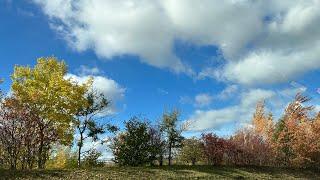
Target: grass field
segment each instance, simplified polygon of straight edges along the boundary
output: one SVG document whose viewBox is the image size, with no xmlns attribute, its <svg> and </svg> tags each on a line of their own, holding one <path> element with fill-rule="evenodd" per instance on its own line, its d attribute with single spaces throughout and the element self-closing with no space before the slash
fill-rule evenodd
<svg viewBox="0 0 320 180">
<path fill-rule="evenodd" d="M 174 166 L 172 167 L 135 167 L 137 168 L 129 167 L 106 167 L 87 170 L 88 169 L 62 170 L 45 170 L 41 171 L 37 170 L 31 171 L 16 171 L 0 170 L 0 179 L 78 179 L 76 180 L 85 179 L 274 179 L 296 179 L 294 178 L 303 179 L 320 179 L 320 172 L 313 170 L 299 170 L 275 168 L 251 167 L 223 167 L 201 166 L 197 166 L 193 167 L 189 166 Z"/>
</svg>

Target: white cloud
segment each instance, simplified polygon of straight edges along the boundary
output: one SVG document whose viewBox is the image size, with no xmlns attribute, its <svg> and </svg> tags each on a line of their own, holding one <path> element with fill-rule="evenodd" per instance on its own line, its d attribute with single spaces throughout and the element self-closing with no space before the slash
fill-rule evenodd
<svg viewBox="0 0 320 180">
<path fill-rule="evenodd" d="M 203 69 L 197 74 L 196 80 L 197 79 L 202 80 L 208 77 L 209 78 L 220 80 L 224 80 L 223 79 L 221 76 L 221 71 L 220 73 L 219 68 L 216 68 L 208 67 Z"/>
<path fill-rule="evenodd" d="M 97 0 L 93 1 L 81 0 L 32 0 L 41 7 L 44 13 L 50 17 L 50 25 L 64 37 L 71 47 L 79 51 L 92 49 L 99 57 L 108 58 L 129 54 L 138 55 L 144 63 L 161 68 L 168 68 L 176 72 L 183 72 L 193 75 L 193 70 L 174 53 L 174 42 L 178 40 L 198 46 L 206 46 L 210 45 L 217 46 L 226 60 L 225 67 L 219 70 L 210 66 L 199 73 L 198 78 L 211 77 L 246 84 L 285 82 L 305 73 L 320 68 L 320 42 L 319 38 L 320 34 L 320 0 L 264 0 L 260 1 L 240 0 L 202 0 L 195 2 L 191 0 L 178 1 L 172 0 L 120 0 L 116 1 L 108 0 Z"/>
<path fill-rule="evenodd" d="M 236 128 L 236 129 L 232 128 L 233 130 L 246 126 L 250 124 L 254 110 L 258 101 L 265 100 L 266 104 L 266 112 L 270 111 L 273 113 L 275 120 L 279 118 L 282 114 L 286 106 L 293 100 L 295 96 L 298 92 L 303 93 L 307 92 L 307 88 L 304 86 L 295 82 L 291 82 L 291 87 L 289 87 L 279 90 L 254 89 L 250 89 L 239 91 L 239 95 L 240 99 L 238 104 L 229 106 L 223 108 L 217 109 L 201 110 L 197 110 L 185 121 L 192 125 L 189 130 L 193 131 L 197 131 L 212 130 L 218 131 L 225 128 L 229 125 Z M 320 106 L 315 106 L 315 111 L 320 111 Z"/>
<path fill-rule="evenodd" d="M 255 107 L 257 102 L 261 100 L 267 100 L 275 96 L 276 94 L 275 92 L 271 90 L 257 89 L 251 89 L 250 91 L 242 93 L 241 96 L 241 106 L 244 108 L 248 108 Z"/>
<path fill-rule="evenodd" d="M 298 84 L 294 83 L 295 85 L 293 85 L 293 88 L 289 88 L 278 91 L 279 94 L 285 97 L 289 97 L 289 98 L 293 97 L 298 93 L 302 93 L 306 92 L 307 88 L 306 87 L 301 85 L 297 85 Z M 291 84 L 293 84 L 292 82 Z"/>
<path fill-rule="evenodd" d="M 320 113 L 320 105 L 316 105 L 314 108 L 314 112 L 319 113 Z"/>
<path fill-rule="evenodd" d="M 67 74 L 66 78 L 70 78 L 74 81 L 75 81 L 81 84 L 86 82 L 91 78 L 93 78 L 93 89 L 99 91 L 97 92 L 103 93 L 106 98 L 111 101 L 111 106 L 107 110 L 106 114 L 113 114 L 117 112 L 118 102 L 124 98 L 126 89 L 122 87 L 116 82 L 113 80 L 103 76 L 84 76 L 71 74 Z"/>
<path fill-rule="evenodd" d="M 101 0 L 90 1 L 82 0 L 78 1 L 72 0 L 35 0 L 36 3 L 40 5 L 45 13 L 52 19 L 51 23 L 56 27 L 72 47 L 79 51 L 83 51 L 89 49 L 93 49 L 97 55 L 106 58 L 110 58 L 127 54 L 137 55 L 141 57 L 141 61 L 154 66 L 162 68 L 169 68 L 176 72 L 181 72 L 192 73 L 190 68 L 186 65 L 182 63 L 180 59 L 172 52 L 175 35 L 170 22 L 158 2 L 145 0 L 141 1 L 137 1 L 121 0 L 123 1 Z"/>
<path fill-rule="evenodd" d="M 223 126 L 227 125 L 229 123 L 236 123 L 239 125 L 249 122 L 251 119 L 252 114 L 254 110 L 256 103 L 261 100 L 266 99 L 266 100 L 271 98 L 276 94 L 270 90 L 256 89 L 252 89 L 241 94 L 241 99 L 239 104 L 220 109 L 212 109 L 207 111 L 197 110 L 195 112 L 186 122 L 192 122 L 192 125 L 189 130 L 193 130 L 198 131 L 212 129 L 219 129 Z"/>
<path fill-rule="evenodd" d="M 179 103 L 184 104 L 193 104 L 193 99 L 191 97 L 187 96 L 180 96 L 179 101 Z"/>
<path fill-rule="evenodd" d="M 320 44 L 318 44 L 314 47 L 310 47 L 310 49 L 305 49 L 301 51 L 289 52 L 264 51 L 258 52 L 253 52 L 243 59 L 237 62 L 231 62 L 227 64 L 223 71 L 223 75 L 226 79 L 238 82 L 244 84 L 256 84 L 254 83 L 263 84 L 270 83 L 285 82 L 306 72 L 306 71 L 320 69 Z"/>
<path fill-rule="evenodd" d="M 210 110 L 206 111 L 200 110 L 196 110 L 194 114 L 186 121 L 188 122 L 192 122 L 191 126 L 189 127 L 191 131 L 192 130 L 198 131 L 210 129 L 218 129 L 222 126 L 234 121 L 238 118 L 239 118 L 239 110 L 235 107 L 230 107 L 221 109 L 214 110 Z"/>
<path fill-rule="evenodd" d="M 93 139 L 89 137 L 84 140 L 82 150 L 82 156 L 83 158 L 86 154 L 84 153 L 90 151 L 88 150 L 93 150 L 93 149 L 101 153 L 103 155 L 98 159 L 105 161 L 109 161 L 114 157 L 112 153 L 108 148 L 108 146 L 110 142 L 103 142 L 106 141 L 108 138 L 109 140 L 108 135 L 101 135 L 100 140 L 96 141 L 93 141 Z M 75 139 L 79 139 L 80 134 L 76 134 L 75 137 Z"/>
<path fill-rule="evenodd" d="M 228 86 L 221 92 L 220 93 L 217 97 L 218 99 L 223 100 L 224 100 L 236 95 L 236 93 L 239 89 L 238 85 L 230 85 Z"/>
<path fill-rule="evenodd" d="M 200 107 L 202 107 L 210 105 L 212 103 L 213 97 L 211 95 L 204 93 L 200 94 L 199 94 L 195 96 L 195 106 Z"/>
<path fill-rule="evenodd" d="M 196 97 L 184 96 L 180 96 L 179 103 L 184 104 L 190 104 L 196 107 L 201 108 L 209 106 L 212 102 L 214 98 L 214 97 L 207 93 L 201 93 L 196 95 L 194 96 Z"/>
<path fill-rule="evenodd" d="M 96 75 L 104 73 L 97 67 L 90 67 L 83 65 L 81 65 L 80 68 L 77 69 L 77 71 L 81 76 L 90 75 Z"/>
</svg>

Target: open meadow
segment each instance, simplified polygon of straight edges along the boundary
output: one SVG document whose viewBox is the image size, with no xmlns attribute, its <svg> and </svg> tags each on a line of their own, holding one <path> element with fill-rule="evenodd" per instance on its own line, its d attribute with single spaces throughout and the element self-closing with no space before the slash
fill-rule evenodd
<svg viewBox="0 0 320 180">
<path fill-rule="evenodd" d="M 290 169 L 262 167 L 227 167 L 219 166 L 221 167 L 207 166 L 173 166 L 171 167 L 166 166 L 162 167 L 108 167 L 88 169 L 51 170 L 16 171 L 0 170 L 1 178 L 6 179 L 78 179 L 76 180 L 85 179 L 320 179 L 320 172 L 313 170 Z"/>
</svg>

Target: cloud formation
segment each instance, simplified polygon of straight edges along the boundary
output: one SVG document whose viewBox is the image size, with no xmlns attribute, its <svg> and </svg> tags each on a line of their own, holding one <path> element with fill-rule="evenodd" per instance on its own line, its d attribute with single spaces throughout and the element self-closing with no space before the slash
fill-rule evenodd
<svg viewBox="0 0 320 180">
<path fill-rule="evenodd" d="M 88 75 L 98 75 L 103 73 L 103 71 L 102 71 L 97 67 L 90 67 L 83 65 L 82 65 L 76 70 L 77 72 L 78 73 L 83 76 Z"/>
<path fill-rule="evenodd" d="M 218 130 L 226 125 L 231 124 L 236 124 L 238 128 L 248 125 L 251 121 L 254 110 L 258 101 L 265 100 L 267 104 L 269 109 L 274 110 L 273 115 L 277 118 L 283 110 L 289 101 L 291 101 L 295 95 L 299 92 L 305 92 L 307 89 L 304 87 L 295 87 L 283 89 L 279 91 L 262 89 L 251 89 L 240 92 L 240 102 L 236 105 L 229 106 L 219 109 L 197 110 L 185 121 L 191 124 L 190 130 L 194 131 L 213 130 L 211 129 Z"/>
<path fill-rule="evenodd" d="M 93 89 L 101 93 L 110 101 L 111 101 L 111 106 L 103 113 L 110 115 L 116 113 L 118 109 L 119 105 L 118 103 L 124 98 L 126 89 L 122 87 L 115 81 L 109 78 L 103 76 L 95 75 L 97 76 L 83 75 L 68 74 L 65 78 L 70 78 L 74 81 L 81 84 L 86 82 L 91 78 L 93 78 Z"/>
<path fill-rule="evenodd" d="M 199 46 L 215 46 L 220 49 L 226 62 L 222 68 L 213 67 L 207 68 L 200 73 L 201 78 L 208 76 L 221 80 L 235 82 L 243 84 L 270 83 L 276 83 L 288 81 L 311 70 L 320 69 L 320 28 L 320 1 L 314 0 L 264 0 L 260 1 L 242 0 L 201 0 L 196 2 L 191 0 L 180 1 L 168 0 L 156 0 L 152 1 L 144 0 L 97 0 L 93 1 L 81 0 L 33 0 L 50 19 L 51 26 L 64 37 L 71 47 L 79 51 L 92 50 L 100 57 L 109 59 L 115 56 L 130 54 L 139 56 L 142 62 L 161 68 L 167 68 L 173 71 L 194 75 L 194 70 L 182 59 L 177 56 L 174 51 L 175 40 L 177 40 Z"/>
<path fill-rule="evenodd" d="M 229 123 L 233 123 L 235 122 L 240 124 L 247 122 L 251 119 L 251 116 L 257 102 L 260 100 L 272 98 L 275 94 L 273 91 L 260 89 L 253 89 L 249 91 L 242 93 L 240 103 L 237 105 L 224 108 L 220 109 L 213 109 L 205 111 L 203 110 L 196 110 L 187 121 L 189 122 L 193 122 L 190 130 L 198 131 L 212 129 L 218 129 L 225 125 Z"/>
<path fill-rule="evenodd" d="M 184 104 L 189 104 L 195 106 L 193 107 L 202 108 L 207 107 L 212 104 L 213 99 L 214 101 L 214 96 L 213 96 L 208 93 L 199 93 L 193 97 L 187 96 L 180 96 L 179 101 L 179 103 Z"/>
<path fill-rule="evenodd" d="M 210 105 L 212 103 L 213 97 L 211 95 L 204 93 L 200 94 L 199 94 L 195 96 L 195 106 L 200 107 L 204 107 Z"/>
</svg>

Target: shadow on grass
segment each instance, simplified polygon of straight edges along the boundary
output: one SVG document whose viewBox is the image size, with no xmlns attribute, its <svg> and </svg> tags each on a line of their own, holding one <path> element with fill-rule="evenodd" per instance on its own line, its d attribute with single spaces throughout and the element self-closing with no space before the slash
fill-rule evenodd
<svg viewBox="0 0 320 180">
<path fill-rule="evenodd" d="M 64 179 L 68 178 L 75 179 L 85 179 L 99 177 L 103 179 L 176 179 L 251 179 L 268 179 L 275 178 L 290 179 L 294 178 L 313 179 L 320 179 L 320 172 L 316 170 L 304 169 L 295 169 L 272 167 L 262 167 L 248 166 L 244 167 L 218 166 L 196 165 L 198 166 L 180 166 L 177 165 L 173 166 L 165 166 L 161 167 L 157 166 L 153 167 L 119 167 L 115 166 L 87 169 L 78 169 L 56 170 L 43 170 L 21 171 L 0 170 L 0 179 Z"/>
<path fill-rule="evenodd" d="M 247 176 L 237 169 L 229 167 L 219 166 L 210 166 L 204 165 L 190 166 L 186 166 L 182 165 L 180 166 L 170 166 L 156 167 L 152 167 L 150 168 L 160 169 L 165 171 L 169 171 L 174 173 L 177 174 L 185 175 L 184 172 L 188 172 L 190 175 L 192 172 L 204 174 L 207 176 L 228 178 L 243 179 Z"/>
<path fill-rule="evenodd" d="M 278 178 L 288 177 L 295 178 L 320 178 L 320 171 L 313 169 L 295 169 L 291 168 L 269 167 L 246 166 L 236 167 L 238 166 L 213 166 L 203 165 L 191 166 L 187 166 L 181 165 L 183 166 L 177 166 L 149 167 L 155 169 L 161 169 L 161 170 L 174 172 L 178 174 L 182 171 L 194 171 L 207 174 L 208 176 L 212 176 L 217 175 L 224 178 L 243 179 L 257 177 L 257 178 L 263 176 L 267 178 L 269 177 Z"/>
<path fill-rule="evenodd" d="M 0 179 L 7 179 L 26 178 L 46 178 L 50 177 L 59 178 L 63 178 L 65 174 L 66 174 L 70 171 L 68 170 L 33 170 L 27 171 L 29 170 L 24 171 L 20 170 L 10 170 L 0 169 Z"/>
</svg>

